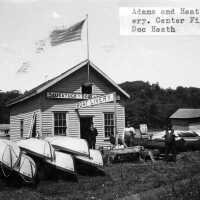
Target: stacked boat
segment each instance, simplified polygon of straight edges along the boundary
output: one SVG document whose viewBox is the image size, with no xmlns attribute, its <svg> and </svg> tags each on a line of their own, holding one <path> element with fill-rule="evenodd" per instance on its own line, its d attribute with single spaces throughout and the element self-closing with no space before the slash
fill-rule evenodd
<svg viewBox="0 0 200 200">
<path fill-rule="evenodd" d="M 31 182 L 33 181 L 36 174 L 36 166 L 34 160 L 30 157 L 22 152 L 20 150 L 19 146 L 14 142 L 3 139 L 1 139 L 0 142 L 0 156 L 1 174 L 4 175 L 2 176 L 7 178 L 10 176 L 17 176 L 18 178 L 22 178 L 23 180 L 27 182 Z"/>
<path fill-rule="evenodd" d="M 93 168 L 103 169 L 103 160 L 100 151 L 96 150 L 89 149 L 87 141 L 83 139 L 76 138 L 64 136 L 55 136 L 53 137 L 48 137 L 44 139 L 40 139 L 34 138 L 24 139 L 17 142 L 13 142 L 5 139 L 0 139 L 0 158 L 1 174 L 3 177 L 16 176 L 26 182 L 30 182 L 34 183 L 41 178 L 40 175 L 41 172 L 45 173 L 50 172 L 50 176 L 58 172 L 62 172 L 66 175 L 71 175 L 76 176 L 77 174 L 76 169 L 80 168 L 78 167 L 79 163 L 84 164 Z"/>
<path fill-rule="evenodd" d="M 57 155 L 59 151 L 59 156 L 65 156 L 67 155 L 72 157 L 74 161 L 73 164 L 77 165 L 75 169 L 80 169 L 80 166 L 78 165 L 85 165 L 89 166 L 93 168 L 102 170 L 103 166 L 103 159 L 100 151 L 98 150 L 89 149 L 87 141 L 84 139 L 77 138 L 73 137 L 61 136 L 56 136 L 52 137 L 48 137 L 44 139 L 47 141 L 54 147 L 54 148 Z"/>
</svg>

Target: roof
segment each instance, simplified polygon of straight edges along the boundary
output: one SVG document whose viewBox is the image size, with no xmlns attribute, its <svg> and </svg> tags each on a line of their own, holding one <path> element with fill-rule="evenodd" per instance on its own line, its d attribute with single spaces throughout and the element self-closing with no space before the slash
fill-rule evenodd
<svg viewBox="0 0 200 200">
<path fill-rule="evenodd" d="M 172 119 L 183 119 L 196 118 L 200 118 L 200 109 L 193 109 L 185 108 L 181 108 L 180 109 L 179 108 L 176 112 L 169 117 Z"/>
<path fill-rule="evenodd" d="M 10 129 L 10 124 L 0 124 L 0 130 L 6 130 Z"/>
<path fill-rule="evenodd" d="M 11 106 L 20 102 L 22 102 L 38 94 L 39 94 L 55 84 L 73 73 L 83 67 L 89 62 L 91 68 L 92 67 L 94 69 L 109 82 L 122 94 L 127 98 L 130 98 L 129 94 L 127 93 L 111 79 L 102 71 L 95 65 L 90 61 L 88 60 L 86 60 L 73 67 L 61 74 L 45 82 L 34 88 L 22 95 L 11 101 L 7 104 L 7 106 Z"/>
</svg>

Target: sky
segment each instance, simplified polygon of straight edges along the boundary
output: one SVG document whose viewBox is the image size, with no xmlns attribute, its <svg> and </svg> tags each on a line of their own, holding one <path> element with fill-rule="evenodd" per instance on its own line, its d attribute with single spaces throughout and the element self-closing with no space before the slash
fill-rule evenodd
<svg viewBox="0 0 200 200">
<path fill-rule="evenodd" d="M 37 41 L 47 39 L 53 29 L 60 27 L 68 27 L 84 19 L 88 13 L 89 50 L 90 54 L 90 60 L 96 65 L 117 83 L 140 80 L 147 81 L 151 83 L 157 83 L 164 88 L 176 88 L 177 86 L 192 87 L 200 87 L 200 75 L 199 59 L 200 35 L 168 36 L 164 35 L 158 36 L 136 36 L 132 35 L 128 36 L 120 35 L 119 8 L 126 6 L 135 7 L 143 6 L 148 7 L 152 6 L 157 7 L 171 7 L 175 6 L 180 7 L 195 7 L 200 8 L 200 3 L 196 0 L 98 0 L 0 0 L 0 91 L 20 90 L 22 92 L 33 88 L 45 81 L 56 76 L 84 60 L 87 58 L 87 51 L 86 22 L 82 31 L 82 39 L 76 42 L 66 43 L 54 47 L 48 46 L 41 54 L 36 53 L 36 45 Z"/>
</svg>

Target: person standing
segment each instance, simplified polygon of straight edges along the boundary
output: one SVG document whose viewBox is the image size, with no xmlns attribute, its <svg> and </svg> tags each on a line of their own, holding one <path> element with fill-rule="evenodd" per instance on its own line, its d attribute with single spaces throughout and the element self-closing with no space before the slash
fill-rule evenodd
<svg viewBox="0 0 200 200">
<path fill-rule="evenodd" d="M 96 137 L 98 134 L 98 132 L 96 128 L 94 127 L 93 122 L 91 122 L 88 133 L 88 138 L 89 148 L 91 149 L 95 149 L 96 141 Z"/>
<path fill-rule="evenodd" d="M 176 148 L 175 137 L 173 128 L 170 132 L 167 128 L 166 131 L 164 138 L 165 138 L 165 156 L 166 160 L 169 160 L 169 154 L 172 154 L 174 156 L 176 153 Z"/>
<path fill-rule="evenodd" d="M 136 135 L 135 129 L 132 127 L 131 127 L 129 122 L 127 122 L 127 127 L 125 128 L 124 129 L 122 137 L 122 142 L 125 147 L 129 146 L 128 147 L 133 145 L 135 135 Z"/>
</svg>

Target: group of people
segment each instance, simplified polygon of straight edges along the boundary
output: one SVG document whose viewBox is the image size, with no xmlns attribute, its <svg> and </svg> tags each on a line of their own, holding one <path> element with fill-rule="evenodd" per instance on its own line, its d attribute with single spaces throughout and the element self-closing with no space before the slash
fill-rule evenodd
<svg viewBox="0 0 200 200">
<path fill-rule="evenodd" d="M 115 145 L 116 146 L 124 145 L 122 146 L 124 147 L 128 147 L 133 146 L 134 139 L 136 134 L 136 132 L 134 128 L 135 127 L 131 127 L 129 122 L 127 122 L 127 126 L 124 129 L 121 135 L 119 135 L 117 134 L 116 136 L 112 135 L 110 136 L 110 140 L 111 144 Z"/>
<path fill-rule="evenodd" d="M 123 145 L 125 147 L 131 146 L 133 145 L 133 141 L 136 134 L 135 129 L 133 127 L 132 128 L 128 122 L 126 129 L 125 127 L 122 136 L 119 138 L 117 138 L 117 143 Z M 95 128 L 93 123 L 91 122 L 90 126 L 88 130 L 87 137 L 88 144 L 90 149 L 95 149 L 96 142 L 96 138 L 98 134 L 98 132 L 96 128 Z M 116 140 L 114 136 L 111 135 L 110 138 L 110 140 L 112 144 L 116 144 Z"/>
<path fill-rule="evenodd" d="M 131 127 L 129 123 L 127 123 L 127 127 L 125 128 L 121 137 L 116 139 L 114 136 L 111 136 L 110 138 L 110 142 L 114 145 L 116 145 L 116 143 L 120 145 L 123 145 L 124 147 L 133 146 L 136 133 L 135 129 L 132 127 Z M 164 138 L 165 140 L 165 156 L 167 161 L 169 159 L 169 155 L 176 155 L 176 145 L 174 131 L 175 130 L 167 128 L 165 134 Z M 89 146 L 90 149 L 95 149 L 96 142 L 96 138 L 98 134 L 98 132 L 96 128 L 94 126 L 92 122 L 89 127 L 87 136 L 88 135 L 87 139 Z"/>
</svg>

